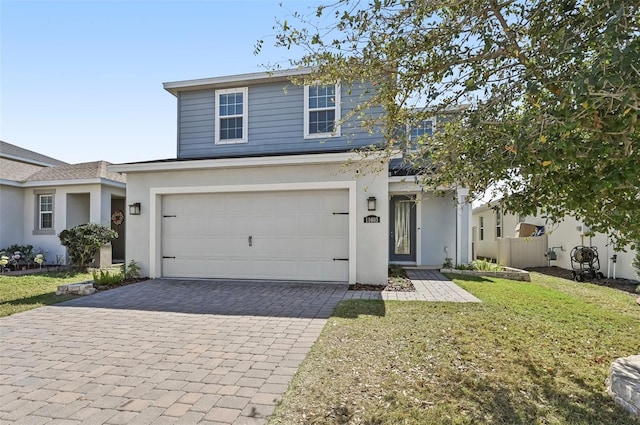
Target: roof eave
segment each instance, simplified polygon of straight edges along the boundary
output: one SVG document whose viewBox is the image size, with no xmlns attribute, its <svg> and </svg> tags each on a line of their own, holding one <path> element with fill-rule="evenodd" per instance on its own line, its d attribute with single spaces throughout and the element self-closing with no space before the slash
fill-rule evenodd
<svg viewBox="0 0 640 425">
<path fill-rule="evenodd" d="M 313 68 L 301 68 L 299 69 L 293 69 L 252 73 L 241 74 L 226 76 L 169 82 L 163 83 L 163 88 L 177 97 L 178 92 L 220 88 L 227 88 L 237 86 L 241 84 L 255 84 L 265 82 L 269 82 L 286 81 L 292 78 L 312 73 Z"/>
</svg>

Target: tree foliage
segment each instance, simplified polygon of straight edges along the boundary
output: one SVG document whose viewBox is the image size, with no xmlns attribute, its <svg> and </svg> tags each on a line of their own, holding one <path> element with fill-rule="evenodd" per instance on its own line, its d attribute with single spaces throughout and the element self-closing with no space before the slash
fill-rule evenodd
<svg viewBox="0 0 640 425">
<path fill-rule="evenodd" d="M 63 230 L 59 236 L 62 245 L 68 249 L 68 254 L 70 263 L 81 271 L 85 271 L 95 255 L 102 246 L 109 243 L 118 237 L 117 232 L 108 227 L 92 223 L 75 226 L 70 229 Z"/>
<path fill-rule="evenodd" d="M 503 198 L 504 208 L 513 213 L 535 214 L 537 209 L 554 222 L 571 213 L 597 231 L 607 232 L 620 244 L 640 240 L 640 149 L 638 116 L 640 109 L 640 3 L 636 0 L 372 0 L 368 2 L 340 0 L 307 13 L 297 12 L 276 24 L 276 44 L 285 47 L 302 46 L 307 53 L 293 64 L 314 67 L 315 71 L 309 78 L 324 81 L 340 79 L 343 85 L 365 80 L 374 82 L 377 92 L 356 113 L 381 104 L 386 110 L 383 126 L 388 149 L 403 149 L 406 139 L 393 130 L 465 105 L 433 138 L 422 140 L 418 154 L 413 156 L 418 165 L 432 164 L 422 176 L 425 184 L 435 187 L 457 185 L 469 187 L 471 199 L 481 198 L 489 190 L 494 199 Z M 373 118 L 367 124 L 376 125 Z"/>
</svg>

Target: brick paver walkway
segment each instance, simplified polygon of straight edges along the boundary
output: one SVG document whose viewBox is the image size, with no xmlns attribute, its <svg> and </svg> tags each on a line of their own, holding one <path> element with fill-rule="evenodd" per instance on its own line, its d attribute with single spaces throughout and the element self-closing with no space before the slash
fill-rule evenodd
<svg viewBox="0 0 640 425">
<path fill-rule="evenodd" d="M 407 268 L 406 271 L 414 286 L 417 291 L 412 292 L 374 291 L 349 291 L 344 298 L 353 299 L 377 299 L 388 300 L 411 301 L 450 302 L 481 302 L 478 298 L 461 288 L 438 271 L 429 269 Z"/>
<path fill-rule="evenodd" d="M 264 424 L 338 302 L 346 298 L 366 298 L 435 301 L 479 301 L 436 272 L 423 270 L 407 270 L 417 290 L 413 293 L 347 291 L 346 285 L 310 283 L 186 281 L 156 279 L 21 313 L 0 319 L 0 424 L 132 424 Z"/>
</svg>

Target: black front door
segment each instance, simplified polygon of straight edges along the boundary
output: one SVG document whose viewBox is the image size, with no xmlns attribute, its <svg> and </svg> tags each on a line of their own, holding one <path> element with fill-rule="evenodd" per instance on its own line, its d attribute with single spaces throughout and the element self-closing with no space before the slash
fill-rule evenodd
<svg viewBox="0 0 640 425">
<path fill-rule="evenodd" d="M 389 244 L 390 253 L 389 257 L 392 262 L 416 262 L 416 204 L 415 197 L 404 195 L 395 195 L 391 197 L 390 208 L 390 235 Z"/>
</svg>

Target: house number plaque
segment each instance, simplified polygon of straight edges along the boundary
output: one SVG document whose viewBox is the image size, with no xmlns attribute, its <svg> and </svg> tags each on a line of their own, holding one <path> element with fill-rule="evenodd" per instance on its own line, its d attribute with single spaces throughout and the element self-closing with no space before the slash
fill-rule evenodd
<svg viewBox="0 0 640 425">
<path fill-rule="evenodd" d="M 364 218 L 364 223 L 380 223 L 380 216 L 370 215 L 365 217 Z"/>
</svg>

